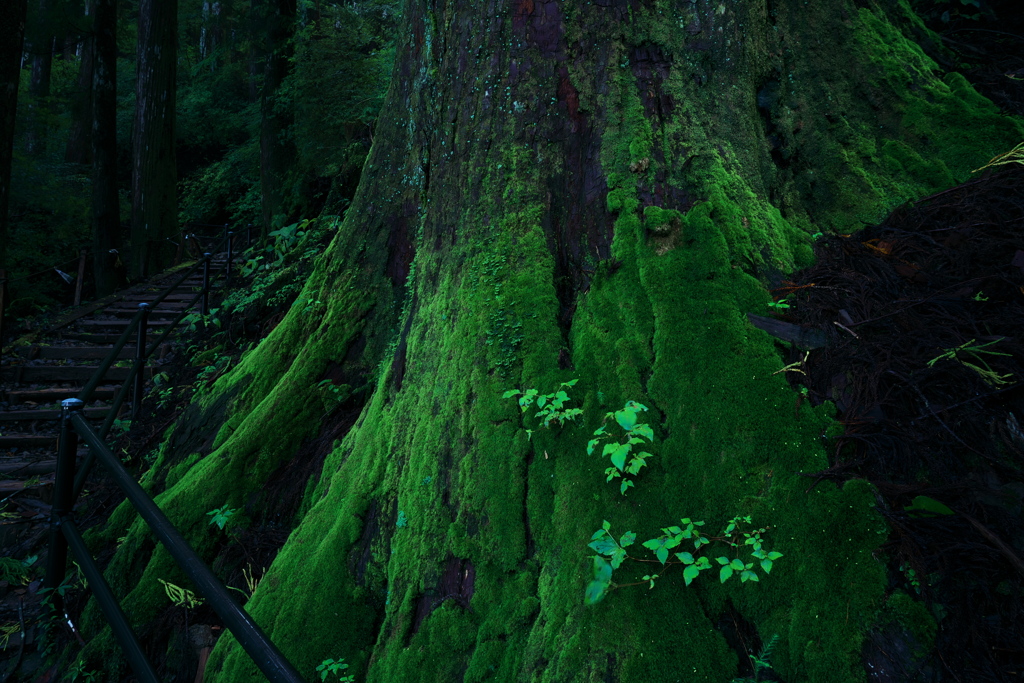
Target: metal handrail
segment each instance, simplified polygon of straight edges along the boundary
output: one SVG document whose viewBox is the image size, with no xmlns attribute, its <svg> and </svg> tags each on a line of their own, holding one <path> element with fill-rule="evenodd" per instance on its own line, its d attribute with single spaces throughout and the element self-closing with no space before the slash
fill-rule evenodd
<svg viewBox="0 0 1024 683">
<path fill-rule="evenodd" d="M 139 680 L 145 683 L 157 683 L 157 678 L 114 595 L 88 550 L 73 520 L 74 502 L 94 461 L 98 458 L 107 468 L 120 488 L 142 517 L 266 677 L 273 683 L 300 683 L 304 680 L 242 607 L 237 605 L 227 590 L 115 456 L 103 440 L 112 425 L 112 418 L 123 403 L 133 379 L 140 378 L 145 361 L 201 298 L 206 309 L 210 287 L 209 268 L 211 254 L 207 253 L 199 263 L 157 297 L 154 307 L 200 266 L 204 265 L 204 286 L 155 342 L 146 346 L 146 322 L 150 305 L 142 304 L 125 331 L 78 398 L 62 401 L 61 422 L 50 524 L 50 543 L 45 586 L 54 590 L 64 579 L 69 548 L 79 563 L 95 597 Z M 82 413 L 82 409 L 124 346 L 132 331 L 138 331 L 137 352 L 135 362 L 99 432 L 94 431 Z M 79 435 L 90 449 L 76 477 L 75 462 Z M 231 265 L 230 248 L 226 270 L 229 277 Z M 136 400 L 141 395 L 136 381 Z"/>
</svg>

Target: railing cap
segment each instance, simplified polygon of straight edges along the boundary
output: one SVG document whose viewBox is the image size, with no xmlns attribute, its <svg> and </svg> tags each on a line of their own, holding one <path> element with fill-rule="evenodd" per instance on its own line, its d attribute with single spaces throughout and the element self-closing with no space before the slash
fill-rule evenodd
<svg viewBox="0 0 1024 683">
<path fill-rule="evenodd" d="M 68 410 L 72 411 L 79 410 L 83 409 L 84 405 L 84 401 L 76 398 L 72 398 L 68 399 L 61 400 L 61 405 L 63 410 Z"/>
<path fill-rule="evenodd" d="M 148 309 L 151 305 L 150 303 L 146 302 L 141 302 L 137 305 L 139 309 Z"/>
</svg>

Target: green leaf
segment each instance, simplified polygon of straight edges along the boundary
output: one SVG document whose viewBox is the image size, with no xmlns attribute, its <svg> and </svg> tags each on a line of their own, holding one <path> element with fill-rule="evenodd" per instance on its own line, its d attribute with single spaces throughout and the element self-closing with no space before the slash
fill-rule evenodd
<svg viewBox="0 0 1024 683">
<path fill-rule="evenodd" d="M 620 539 L 619 544 L 623 547 L 627 547 L 631 545 L 635 542 L 636 536 L 635 532 L 627 531 Z"/>
<path fill-rule="evenodd" d="M 616 548 L 612 554 L 610 562 L 613 569 L 618 569 L 626 557 L 626 551 L 620 548 Z"/>
<path fill-rule="evenodd" d="M 592 536 L 592 540 L 594 540 L 602 537 L 606 535 L 608 530 L 604 529 L 599 529 L 599 530 L 595 532 Z"/>
<path fill-rule="evenodd" d="M 649 441 L 653 441 L 653 431 L 651 427 L 647 424 L 638 424 L 633 428 L 632 432 L 648 439 Z"/>
<path fill-rule="evenodd" d="M 597 436 L 604 435 L 605 433 L 605 425 L 601 425 L 598 429 L 593 432 L 593 435 Z"/>
<path fill-rule="evenodd" d="M 683 575 L 685 583 L 687 586 L 698 576 L 700 571 L 696 565 L 690 565 L 685 568 Z"/>
<path fill-rule="evenodd" d="M 730 562 L 730 566 L 736 571 L 740 571 L 744 569 L 744 563 L 738 559 L 734 559 Z"/>
<path fill-rule="evenodd" d="M 642 546 L 650 550 L 654 551 L 662 545 L 662 539 L 658 538 L 659 539 L 651 539 L 646 541 L 642 543 Z"/>
<path fill-rule="evenodd" d="M 587 456 L 592 455 L 594 448 L 599 440 L 597 439 L 593 439 L 588 442 L 587 449 Z"/>
<path fill-rule="evenodd" d="M 594 580 L 609 583 L 612 575 L 612 568 L 610 562 L 603 557 L 595 555 L 593 557 L 594 563 Z"/>
<path fill-rule="evenodd" d="M 658 560 L 664 565 L 667 559 L 669 553 L 667 547 L 661 546 L 663 547 L 658 548 L 655 554 Z"/>
<path fill-rule="evenodd" d="M 775 560 L 780 558 L 783 557 L 783 554 L 773 551 L 772 551 L 768 553 L 768 559 L 771 560 Z"/>
<path fill-rule="evenodd" d="M 606 482 L 610 482 L 613 479 L 622 476 L 620 472 L 614 467 L 606 468 L 605 473 L 607 475 Z"/>
<path fill-rule="evenodd" d="M 634 458 L 630 460 L 629 465 L 626 470 L 629 474 L 635 475 L 638 474 L 641 468 L 646 464 L 644 460 L 640 458 Z"/>
<path fill-rule="evenodd" d="M 617 444 L 617 446 L 611 454 L 610 456 L 612 464 L 620 471 L 624 469 L 625 462 L 630 450 L 629 444 Z"/>
<path fill-rule="evenodd" d="M 662 530 L 668 534 L 672 534 L 679 535 L 683 533 L 683 531 L 680 527 L 676 526 L 671 526 Z"/>
<path fill-rule="evenodd" d="M 933 515 L 950 515 L 955 514 L 952 510 L 942 503 L 932 498 L 924 496 L 916 496 L 913 501 L 912 504 L 904 509 L 913 517 L 927 517 Z"/>
<path fill-rule="evenodd" d="M 618 448 L 620 444 L 613 442 L 604 445 L 602 453 L 603 456 L 609 455 L 613 452 Z"/>
<path fill-rule="evenodd" d="M 722 556 L 724 557 L 719 557 L 715 558 L 718 563 L 722 565 L 729 565 L 730 561 L 729 558 Z"/>
<path fill-rule="evenodd" d="M 537 407 L 539 408 L 543 408 L 546 403 L 547 403 L 549 396 L 540 396 L 537 400 Z"/>
<path fill-rule="evenodd" d="M 643 442 L 643 440 L 638 438 L 630 438 L 627 443 L 631 445 L 634 445 L 639 444 Z"/>
<path fill-rule="evenodd" d="M 575 385 L 579 380 L 578 379 L 574 379 L 567 382 L 561 383 L 560 386 L 567 387 L 571 387 Z"/>
<path fill-rule="evenodd" d="M 517 395 L 521 392 L 517 390 L 507 390 L 502 396 L 503 400 Z M 331 380 L 325 380 L 325 382 L 329 382 Z"/>
<path fill-rule="evenodd" d="M 635 486 L 632 480 L 625 479 L 624 478 L 620 485 L 620 491 L 622 495 L 625 495 L 627 489 Z"/>
<path fill-rule="evenodd" d="M 766 558 L 761 560 L 760 564 L 763 571 L 767 574 L 769 574 L 773 565 L 772 560 Z"/>
<path fill-rule="evenodd" d="M 618 548 L 613 538 L 604 538 L 593 541 L 587 545 L 602 555 L 610 555 Z"/>
<path fill-rule="evenodd" d="M 679 552 L 681 553 L 676 553 L 676 557 L 682 562 L 689 565 L 694 563 L 694 559 L 692 555 L 688 552 Z"/>
<path fill-rule="evenodd" d="M 626 409 L 622 410 L 616 411 L 614 415 L 617 422 L 624 430 L 628 431 L 632 429 L 636 422 L 637 416 L 636 412 Z"/>
<path fill-rule="evenodd" d="M 741 582 L 746 582 L 748 579 L 755 582 L 759 582 L 759 577 L 753 572 L 748 570 L 744 570 L 741 575 Z"/>
<path fill-rule="evenodd" d="M 720 582 L 723 583 L 729 579 L 733 574 L 733 569 L 729 566 L 725 566 L 720 569 Z"/>
<path fill-rule="evenodd" d="M 610 582 L 603 582 L 596 580 L 590 582 L 586 590 L 584 604 L 587 605 L 592 605 L 601 601 L 606 593 Z"/>
<path fill-rule="evenodd" d="M 602 525 L 602 529 L 605 531 L 609 531 L 611 526 L 610 524 L 611 523 L 606 520 L 604 520 Z"/>
</svg>

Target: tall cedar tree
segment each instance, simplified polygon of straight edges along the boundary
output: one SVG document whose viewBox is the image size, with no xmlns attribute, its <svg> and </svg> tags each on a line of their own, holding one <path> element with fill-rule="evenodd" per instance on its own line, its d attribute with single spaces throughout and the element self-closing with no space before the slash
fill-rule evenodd
<svg viewBox="0 0 1024 683">
<path fill-rule="evenodd" d="M 262 194 L 262 229 L 264 236 L 269 229 L 275 216 L 283 212 L 285 174 L 295 158 L 294 146 L 287 134 L 293 118 L 290 104 L 281 97 L 280 87 L 291 70 L 291 60 L 293 52 L 292 39 L 295 30 L 296 0 L 265 0 L 254 4 L 263 15 L 268 46 L 261 97 L 260 149 L 260 179 Z"/>
<path fill-rule="evenodd" d="M 0 25 L 4 26 L 5 38 L 0 43 L 0 268 L 6 267 L 6 251 L 8 240 L 10 184 L 18 89 L 20 78 L 23 42 L 27 7 L 27 0 L 11 0 L 0 5 Z"/>
<path fill-rule="evenodd" d="M 117 102 L 116 79 L 117 47 L 116 31 L 117 25 L 117 0 L 94 0 L 94 35 L 92 149 L 93 165 L 92 182 L 92 224 L 94 259 L 94 274 L 98 296 L 103 296 L 114 291 L 122 280 L 119 267 L 120 233 L 120 216 L 117 180 Z"/>
<path fill-rule="evenodd" d="M 80 58 L 77 84 L 70 103 L 70 114 L 71 120 L 64 160 L 69 163 L 84 164 L 91 164 L 91 132 L 93 112 L 93 92 L 92 88 L 95 39 L 92 31 L 85 31 L 80 37 Z M 91 15 L 91 4 L 87 1 L 84 8 Z M 86 17 L 77 18 L 83 24 Z"/>
<path fill-rule="evenodd" d="M 851 232 L 901 202 L 950 186 L 1024 135 L 957 73 L 944 74 L 919 46 L 936 41 L 902 0 L 486 0 L 478 2 L 407 1 L 391 87 L 354 202 L 284 321 L 188 410 L 163 447 L 148 484 L 168 516 L 215 565 L 239 577 L 250 544 L 292 530 L 246 607 L 305 676 L 326 659 L 343 658 L 358 681 L 729 681 L 746 661 L 726 640 L 739 623 L 766 642 L 779 633 L 771 663 L 784 681 L 843 682 L 868 680 L 862 653 L 866 635 L 883 627 L 889 580 L 879 550 L 888 532 L 870 483 L 811 486 L 801 474 L 830 466 L 820 437 L 832 423 L 829 403 L 794 414 L 794 398 L 772 338 L 748 324 L 746 313 L 769 314 L 772 282 L 811 262 L 814 232 Z M 626 587 L 587 607 L 583 591 L 594 575 L 590 536 L 608 519 L 617 538 L 629 529 L 640 535 L 629 553 L 655 564 L 624 563 L 613 581 L 630 584 L 662 567 L 639 543 L 685 518 L 706 521 L 706 535 L 719 537 L 733 515 L 751 515 L 768 548 L 783 553 L 768 576 L 746 550 L 714 544 L 700 553 L 750 561 L 761 581 L 720 583 L 717 568 L 686 586 L 678 566 L 668 569 L 654 587 Z M 154 619 L 168 607 L 161 583 L 171 563 L 143 525 L 124 513 L 104 532 L 112 543 L 125 536 L 106 573 L 133 619 Z M 604 476 L 609 458 L 586 454 L 587 440 L 604 415 L 638 400 L 654 433 L 653 456 L 625 497 Z M 512 388 L 551 391 L 572 378 L 569 407 L 583 406 L 580 422 L 545 429 L 502 393 Z M 226 683 L 260 678 L 247 654 L 225 633 L 210 656 L 204 680 Z M 225 505 L 237 509 L 248 540 L 220 555 L 206 513 Z M 104 635 L 82 655 L 109 667 L 117 648 Z M 925 639 L 936 626 L 921 606 L 912 631 Z M 905 627 L 885 627 L 912 643 Z"/>
<path fill-rule="evenodd" d="M 160 270 L 168 251 L 166 239 L 177 232 L 177 181 L 175 147 L 175 123 L 177 52 L 177 0 L 141 0 L 139 6 L 136 95 L 136 108 L 132 140 L 132 196 L 131 261 L 130 272 L 133 278 L 144 277 Z"/>
</svg>

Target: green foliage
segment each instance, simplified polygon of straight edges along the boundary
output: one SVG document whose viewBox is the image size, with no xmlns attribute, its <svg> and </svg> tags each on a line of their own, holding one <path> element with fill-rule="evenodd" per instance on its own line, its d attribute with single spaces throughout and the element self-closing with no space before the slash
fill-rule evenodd
<svg viewBox="0 0 1024 683">
<path fill-rule="evenodd" d="M 523 391 L 512 389 L 503 393 L 502 397 L 508 399 L 519 395 L 518 403 L 522 412 L 526 412 L 535 401 L 539 410 L 533 417 L 541 419 L 543 428 L 548 428 L 551 422 L 557 421 L 561 427 L 566 420 L 574 420 L 582 414 L 582 409 L 576 408 L 565 409 L 564 405 L 570 400 L 566 392 L 561 389 L 549 394 L 540 395 L 537 389 L 530 389 Z M 575 379 L 568 382 L 561 383 L 560 387 L 570 388 L 579 381 Z M 531 435 L 533 430 L 527 430 Z"/>
<path fill-rule="evenodd" d="M 84 659 L 78 658 L 75 662 L 69 669 L 64 679 L 73 683 L 80 681 L 84 683 L 92 683 L 100 680 L 98 671 L 94 670 L 85 670 L 86 663 Z"/>
<path fill-rule="evenodd" d="M 316 667 L 316 671 L 320 674 L 320 681 L 326 681 L 329 675 L 336 675 L 339 683 L 351 683 L 355 681 L 354 675 L 342 675 L 342 672 L 350 666 L 344 663 L 344 657 L 337 660 L 330 658 L 324 660 Z"/>
<path fill-rule="evenodd" d="M 594 575 L 585 592 L 585 604 L 594 604 L 602 599 L 610 589 L 646 583 L 653 589 L 655 581 L 672 565 L 682 565 L 684 581 L 687 586 L 703 571 L 714 568 L 707 556 L 695 557 L 695 553 L 713 541 L 726 543 L 737 552 L 749 544 L 753 549 L 750 555 L 758 561 L 765 574 L 770 573 L 774 561 L 782 557 L 781 552 L 764 552 L 761 537 L 766 528 L 742 533 L 742 543 L 736 531 L 740 522 L 751 523 L 751 517 L 732 518 L 719 537 L 705 537 L 697 527 L 705 525 L 703 521 L 693 522 L 688 517 L 681 520 L 682 526 L 672 526 L 662 529 L 662 535 L 643 542 L 642 546 L 655 553 L 654 561 L 631 557 L 626 550 L 636 539 L 636 533 L 626 532 L 617 540 L 612 536 L 610 522 L 604 521 L 602 527 L 594 533 L 588 546 L 599 554 L 594 556 Z M 627 559 L 642 562 L 657 562 L 663 567 L 660 574 L 645 575 L 640 583 L 620 584 L 612 583 L 612 571 L 618 568 Z M 759 581 L 752 562 L 745 562 L 736 557 L 719 556 L 714 559 L 719 564 L 719 582 L 724 583 L 735 574 L 739 572 L 741 581 Z M 668 560 L 671 552 L 685 541 L 693 542 L 693 552 L 681 551 L 673 553 L 677 561 Z"/>
<path fill-rule="evenodd" d="M 783 298 L 776 301 L 769 302 L 768 305 L 770 308 L 779 309 L 788 309 L 791 307 L 787 302 L 787 297 L 783 297 Z"/>
<path fill-rule="evenodd" d="M 27 584 L 31 580 L 29 572 L 29 568 L 38 558 L 33 556 L 25 560 L 20 560 L 10 557 L 4 557 L 0 558 L 0 581 L 5 581 L 10 584 L 15 585 L 20 585 Z"/>
<path fill-rule="evenodd" d="M 770 659 L 772 652 L 778 641 L 778 634 L 773 634 L 772 638 L 766 643 L 761 651 L 758 655 L 749 655 L 754 671 L 753 679 L 749 677 L 743 678 L 734 678 L 731 683 L 759 683 L 761 680 L 761 673 L 772 668 L 770 663 Z"/>
<path fill-rule="evenodd" d="M 234 514 L 238 512 L 238 509 L 229 508 L 226 504 L 225 506 L 210 511 L 205 514 L 211 517 L 209 524 L 212 525 L 216 525 L 219 529 L 223 530 Z"/>
<path fill-rule="evenodd" d="M 599 442 L 612 436 L 606 430 L 607 422 L 612 418 L 625 432 L 624 436 L 604 445 L 602 455 L 608 455 L 613 466 L 604 470 L 608 482 L 621 477 L 620 491 L 624 496 L 627 489 L 634 486 L 634 482 L 623 475 L 637 475 L 651 454 L 647 452 L 639 452 L 631 456 L 633 446 L 642 444 L 644 439 L 653 442 L 653 431 L 648 424 L 637 423 L 638 411 L 647 411 L 647 406 L 628 400 L 622 410 L 607 413 L 602 424 L 594 433 L 595 437 L 588 442 L 586 454 L 591 455 Z"/>
<path fill-rule="evenodd" d="M 396 524 L 396 528 L 406 528 L 408 525 L 408 519 L 405 512 L 400 510 L 397 517 Z"/>
<path fill-rule="evenodd" d="M 1013 378 L 1012 374 L 1001 375 L 992 370 L 979 353 L 997 356 L 1010 356 L 1012 354 L 983 349 L 1001 340 L 996 340 L 983 344 L 975 344 L 975 338 L 963 344 L 954 348 L 944 350 L 944 352 L 927 363 L 929 368 L 942 359 L 954 360 L 975 371 L 985 383 L 994 388 L 1010 383 Z M 958 357 L 957 353 L 966 353 L 972 357 L 984 367 L 965 361 Z"/>
<path fill-rule="evenodd" d="M 159 578 L 157 579 L 164 586 L 165 592 L 168 597 L 175 606 L 189 608 L 194 608 L 203 604 L 203 599 L 198 597 L 191 591 Z"/>
</svg>

